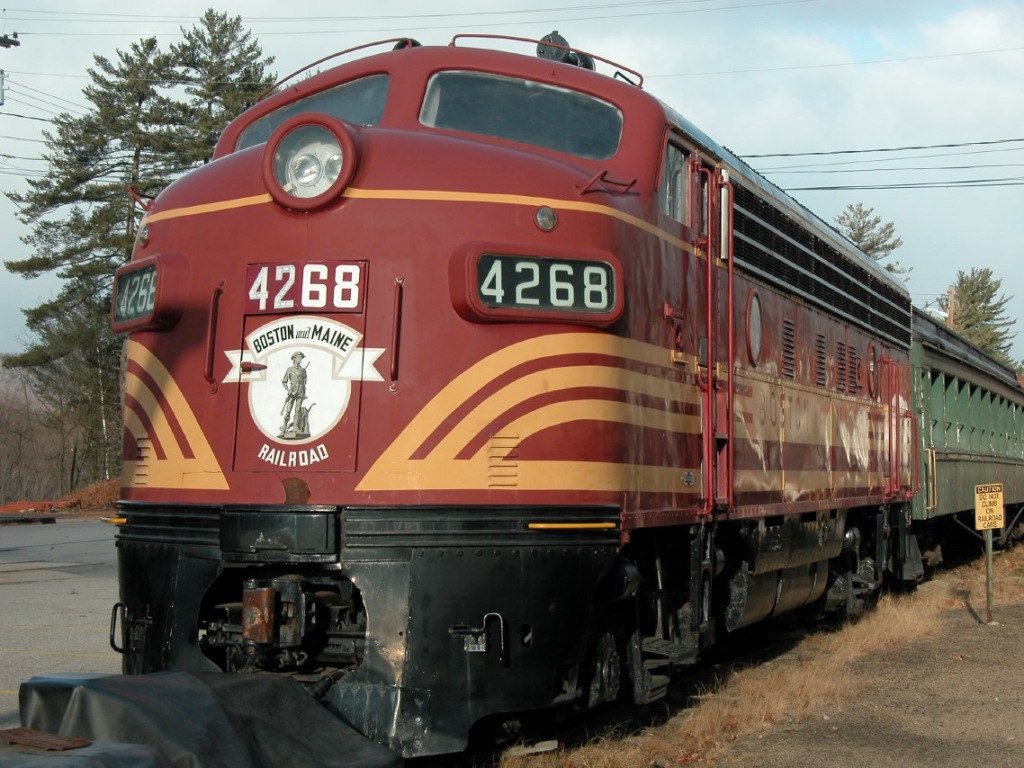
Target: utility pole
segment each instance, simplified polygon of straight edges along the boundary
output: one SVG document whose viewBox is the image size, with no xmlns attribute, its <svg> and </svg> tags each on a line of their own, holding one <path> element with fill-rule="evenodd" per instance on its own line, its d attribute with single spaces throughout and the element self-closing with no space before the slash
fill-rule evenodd
<svg viewBox="0 0 1024 768">
<path fill-rule="evenodd" d="M 16 32 L 11 35 L 4 34 L 0 36 L 0 47 L 7 48 L 17 47 L 21 45 Z M 4 86 L 5 88 L 4 77 L 5 73 L 0 68 L 0 106 L 4 106 Z"/>
<path fill-rule="evenodd" d="M 947 293 L 947 326 L 954 331 L 956 327 L 955 314 L 956 316 L 956 308 L 955 304 L 956 300 L 955 290 L 955 286 L 949 286 Z"/>
</svg>

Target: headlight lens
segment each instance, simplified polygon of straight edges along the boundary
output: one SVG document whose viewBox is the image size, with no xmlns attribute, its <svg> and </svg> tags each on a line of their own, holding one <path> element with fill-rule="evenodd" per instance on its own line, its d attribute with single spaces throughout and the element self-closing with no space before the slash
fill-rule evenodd
<svg viewBox="0 0 1024 768">
<path fill-rule="evenodd" d="M 308 210 L 336 199 L 354 173 L 355 155 L 353 139 L 343 123 L 325 115 L 314 114 L 296 117 L 280 126 L 267 144 L 264 165 L 264 177 L 271 195 L 281 204 L 293 209 Z"/>
<path fill-rule="evenodd" d="M 293 181 L 300 186 L 306 188 L 314 187 L 323 177 L 321 161 L 314 155 L 310 154 L 304 154 L 293 160 L 289 175 L 289 182 Z"/>
<path fill-rule="evenodd" d="M 340 151 L 331 155 L 324 164 L 324 172 L 326 177 L 333 183 L 340 175 L 343 165 L 343 157 Z"/>
<path fill-rule="evenodd" d="M 343 165 L 341 146 L 336 137 L 325 127 L 317 125 L 306 125 L 298 128 L 287 135 L 278 145 L 275 154 L 275 180 L 291 195 L 302 198 L 312 198 L 326 191 L 337 178 Z M 330 163 L 334 173 L 326 173 L 326 166 Z"/>
</svg>

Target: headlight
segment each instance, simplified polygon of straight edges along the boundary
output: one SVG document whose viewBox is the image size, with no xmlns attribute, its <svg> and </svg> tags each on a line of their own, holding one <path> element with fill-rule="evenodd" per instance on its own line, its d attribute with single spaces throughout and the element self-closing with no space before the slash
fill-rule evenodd
<svg viewBox="0 0 1024 768">
<path fill-rule="evenodd" d="M 349 131 L 340 121 L 321 114 L 311 114 L 295 117 L 281 125 L 271 137 L 266 146 L 264 160 L 264 179 L 271 194 L 277 202 L 292 209 L 307 210 L 318 207 L 338 197 L 354 174 L 356 155 L 354 142 Z"/>
</svg>

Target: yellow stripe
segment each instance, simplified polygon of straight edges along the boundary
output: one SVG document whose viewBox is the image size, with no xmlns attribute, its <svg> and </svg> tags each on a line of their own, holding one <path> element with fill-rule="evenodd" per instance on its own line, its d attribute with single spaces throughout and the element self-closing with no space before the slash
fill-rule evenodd
<svg viewBox="0 0 1024 768">
<path fill-rule="evenodd" d="M 140 403 L 165 454 L 166 459 L 158 460 L 153 456 L 143 462 L 122 461 L 122 486 L 134 486 L 137 469 L 145 479 L 144 485 L 150 487 L 228 490 L 229 486 L 213 451 L 187 400 L 171 374 L 159 359 L 140 343 L 129 341 L 127 345 L 128 358 L 138 364 L 151 378 L 164 397 L 165 405 L 160 404 L 152 392 L 134 375 L 127 376 L 125 391 Z M 165 408 L 172 412 L 195 458 L 186 459 L 170 426 Z M 125 425 L 137 439 L 147 437 L 143 423 L 130 408 L 125 408 Z"/>
<path fill-rule="evenodd" d="M 697 403 L 699 395 L 697 387 L 611 367 L 594 365 L 541 370 L 522 377 L 490 396 L 459 422 L 432 452 L 439 457 L 453 458 L 497 417 L 510 407 L 542 394 L 583 386 L 644 394 L 663 400 Z M 511 425 L 499 427 L 503 431 L 528 436 L 551 426 L 575 420 L 599 420 L 665 428 L 677 432 L 700 431 L 687 417 L 627 405 L 618 401 L 592 400 L 574 400 L 543 407 L 521 417 Z M 570 414 L 562 409 L 578 404 L 576 412 Z"/>
<path fill-rule="evenodd" d="M 697 253 L 693 245 L 676 237 L 643 219 L 608 206 L 572 200 L 507 194 L 466 192 L 438 190 L 374 189 L 353 188 L 345 189 L 342 196 L 349 199 L 483 203 L 537 207 L 545 205 L 558 210 L 591 213 L 610 217 L 630 225 L 688 252 Z M 143 217 L 143 224 L 178 218 L 219 212 L 272 202 L 272 197 L 267 193 L 259 195 L 163 211 Z"/>
<path fill-rule="evenodd" d="M 528 206 L 534 207 L 547 206 L 552 208 L 605 215 L 631 225 L 694 254 L 696 249 L 689 243 L 672 235 L 643 219 L 608 206 L 571 200 L 495 193 L 483 193 L 437 190 L 394 190 L 349 188 L 343 193 L 344 197 L 355 199 L 372 199 L 459 202 L 480 202 L 496 204 Z"/>
<path fill-rule="evenodd" d="M 580 366 L 570 369 L 554 367 L 528 374 L 495 393 L 467 414 L 423 460 L 411 459 L 424 440 L 460 406 L 496 378 L 524 363 L 582 353 L 595 353 L 668 369 L 665 348 L 599 333 L 566 333 L 545 335 L 511 345 L 479 361 L 450 382 L 416 416 L 366 473 L 356 490 L 429 490 L 498 487 L 521 490 L 587 489 L 597 491 L 633 491 L 695 493 L 700 489 L 683 487 L 680 468 L 583 461 L 505 461 L 510 450 L 525 437 L 540 429 L 579 419 L 594 419 L 660 426 L 671 431 L 696 433 L 697 417 L 664 414 L 635 405 L 599 400 L 579 406 L 573 401 L 546 405 L 502 428 L 499 434 L 512 434 L 512 429 L 523 430 L 497 446 L 489 443 L 468 460 L 455 460 L 455 456 L 496 418 L 531 396 L 570 386 L 602 385 L 624 391 L 646 393 L 683 402 L 695 402 L 698 395 L 694 385 L 606 366 Z"/>
<path fill-rule="evenodd" d="M 595 523 L 529 523 L 528 528 L 532 530 L 604 530 L 616 528 L 617 524 L 613 522 L 599 522 Z"/>
<path fill-rule="evenodd" d="M 149 419 L 154 436 L 161 446 L 168 460 L 179 462 L 184 460 L 184 454 L 176 439 L 169 422 L 154 393 L 136 376 L 130 372 L 126 375 L 125 384 L 125 392 L 138 402 Z M 125 421 L 131 425 L 133 434 L 136 438 L 145 436 L 143 423 L 137 417 L 135 413 L 131 413 L 131 418 Z"/>
<path fill-rule="evenodd" d="M 700 416 L 684 416 L 614 401 L 576 399 L 546 405 L 500 427 L 502 434 L 520 435 L 520 440 L 548 428 L 577 421 L 595 421 L 624 424 L 645 428 L 658 428 L 675 434 L 696 435 L 701 432 Z M 517 445 L 510 445 L 499 450 L 484 446 L 479 453 L 488 452 L 492 458 L 504 458 L 515 449 Z M 431 458 L 443 458 L 445 454 L 435 451 L 431 453 Z"/>
<path fill-rule="evenodd" d="M 175 209 L 158 212 L 144 217 L 142 223 L 153 223 L 163 220 L 218 212 L 272 202 L 272 198 L 267 192 L 259 195 Z"/>
</svg>

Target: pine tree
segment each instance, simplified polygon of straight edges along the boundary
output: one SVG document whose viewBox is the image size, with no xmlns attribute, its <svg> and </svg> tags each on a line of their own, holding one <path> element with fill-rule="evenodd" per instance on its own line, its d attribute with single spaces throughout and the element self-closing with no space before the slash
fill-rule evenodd
<svg viewBox="0 0 1024 768">
<path fill-rule="evenodd" d="M 208 158 L 216 137 L 241 106 L 269 83 L 259 47 L 241 27 L 240 20 L 210 11 L 193 31 L 183 30 L 185 42 L 165 54 L 153 38 L 140 40 L 110 59 L 96 54 L 84 95 L 91 107 L 85 116 L 58 115 L 46 137 L 47 175 L 28 181 L 28 191 L 7 193 L 19 208 L 19 218 L 31 231 L 21 240 L 33 250 L 27 258 L 3 262 L 8 271 L 30 279 L 52 271 L 64 280 L 58 297 L 25 311 L 27 325 L 35 339 L 24 352 L 5 358 L 4 367 L 25 368 L 63 446 L 60 469 L 65 489 L 111 476 L 120 444 L 120 340 L 109 330 L 109 304 L 114 270 L 129 259 L 141 214 L 132 192 L 153 197 L 184 170 Z"/>
<path fill-rule="evenodd" d="M 118 421 L 119 387 L 119 344 L 107 325 L 112 271 L 130 257 L 138 219 L 129 186 L 153 194 L 170 180 L 163 158 L 174 144 L 175 127 L 184 121 L 180 108 L 158 90 L 173 74 L 170 59 L 159 51 L 155 38 L 135 42 L 113 61 L 95 54 L 90 83 L 83 92 L 92 109 L 78 119 L 62 113 L 54 122 L 55 132 L 45 134 L 49 169 L 45 177 L 29 181 L 29 192 L 8 194 L 19 207 L 19 218 L 33 230 L 23 241 L 34 249 L 27 259 L 4 262 L 9 271 L 29 278 L 51 270 L 65 280 L 57 297 L 26 311 L 26 324 L 36 340 L 22 353 L 4 360 L 7 366 L 28 368 L 43 404 L 61 411 L 61 423 L 74 425 L 72 444 L 95 464 L 84 469 L 78 462 L 65 462 L 67 484 L 108 478 L 121 433 L 112 427 Z"/>
<path fill-rule="evenodd" d="M 947 323 L 952 329 L 987 353 L 1009 365 L 1014 365 L 1010 355 L 1012 341 L 1017 333 L 1011 331 L 1017 320 L 1006 317 L 1006 305 L 1013 298 L 1003 295 L 997 296 L 1001 287 L 1001 280 L 993 277 L 992 270 L 987 268 L 972 268 L 970 274 L 958 270 L 956 281 L 951 290 L 953 301 L 950 309 L 948 297 L 940 297 L 939 306 L 947 312 Z"/>
<path fill-rule="evenodd" d="M 846 209 L 834 219 L 841 233 L 862 251 L 876 261 L 882 264 L 886 270 L 895 275 L 909 275 L 912 268 L 904 267 L 896 261 L 888 261 L 892 253 L 902 245 L 902 239 L 895 235 L 895 226 L 892 222 L 882 223 L 880 216 L 873 216 L 874 210 L 859 203 L 847 205 Z"/>
<path fill-rule="evenodd" d="M 182 28 L 183 42 L 172 47 L 172 55 L 177 63 L 178 77 L 191 99 L 188 104 L 190 117 L 193 121 L 190 127 L 191 140 L 181 146 L 181 161 L 187 166 L 209 161 L 217 140 L 225 125 L 246 108 L 265 90 L 273 85 L 274 77 L 266 69 L 273 61 L 273 57 L 262 58 L 262 50 L 243 27 L 240 16 L 229 18 L 227 14 L 208 9 L 198 24 L 191 29 Z"/>
</svg>

